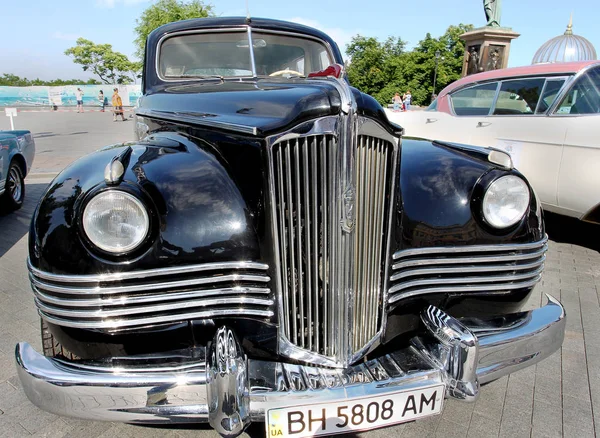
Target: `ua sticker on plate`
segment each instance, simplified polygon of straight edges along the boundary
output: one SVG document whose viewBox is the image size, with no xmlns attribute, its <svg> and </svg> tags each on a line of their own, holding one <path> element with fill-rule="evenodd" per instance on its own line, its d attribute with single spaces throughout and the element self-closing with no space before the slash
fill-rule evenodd
<svg viewBox="0 0 600 438">
<path fill-rule="evenodd" d="M 367 430 L 404 422 L 436 414 L 441 412 L 445 389 L 444 384 L 421 389 L 394 393 L 379 396 L 351 399 L 338 402 L 270 409 L 267 413 L 266 424 L 268 438 L 298 438 L 329 435 L 354 431 Z"/>
</svg>

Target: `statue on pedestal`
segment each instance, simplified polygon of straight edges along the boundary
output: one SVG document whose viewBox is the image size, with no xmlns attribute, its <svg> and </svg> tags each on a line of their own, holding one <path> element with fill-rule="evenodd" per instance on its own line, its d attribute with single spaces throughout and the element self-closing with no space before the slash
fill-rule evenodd
<svg viewBox="0 0 600 438">
<path fill-rule="evenodd" d="M 501 7 L 501 0 L 483 0 L 485 15 L 486 13 L 487 26 L 494 27 L 500 27 Z"/>
<path fill-rule="evenodd" d="M 480 60 L 478 50 L 474 47 L 472 47 L 470 51 L 469 53 L 468 51 L 467 69 L 467 73 L 468 75 L 478 73 L 479 71 L 479 64 Z"/>
</svg>

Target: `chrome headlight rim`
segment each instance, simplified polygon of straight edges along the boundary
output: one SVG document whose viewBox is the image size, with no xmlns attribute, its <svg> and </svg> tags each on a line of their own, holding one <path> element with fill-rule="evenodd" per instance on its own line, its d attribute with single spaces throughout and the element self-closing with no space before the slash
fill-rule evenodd
<svg viewBox="0 0 600 438">
<path fill-rule="evenodd" d="M 146 198 L 137 188 L 122 184 L 117 188 L 103 186 L 89 192 L 81 205 L 78 223 L 81 237 L 91 251 L 102 258 L 120 260 L 124 257 L 131 256 L 137 254 L 148 246 L 147 242 L 152 238 L 152 233 L 154 218 Z M 91 203 L 99 197 L 109 195 L 116 193 L 121 194 L 133 202 L 143 212 L 145 227 L 145 231 L 142 238 L 138 239 L 135 243 L 118 249 L 112 249 L 95 241 L 86 229 L 86 212 Z"/>
<path fill-rule="evenodd" d="M 508 173 L 496 177 L 490 180 L 483 192 L 481 199 L 481 216 L 484 222 L 492 229 L 501 232 L 512 230 L 520 224 L 526 216 L 531 206 L 532 193 L 531 188 L 526 180 L 521 175 L 513 173 Z M 509 180 L 511 180 L 522 189 L 522 194 L 527 196 L 525 202 L 522 202 L 522 209 L 510 221 L 504 222 L 500 222 L 497 218 L 491 217 L 486 208 L 490 197 L 493 193 L 494 186 L 497 186 Z"/>
</svg>

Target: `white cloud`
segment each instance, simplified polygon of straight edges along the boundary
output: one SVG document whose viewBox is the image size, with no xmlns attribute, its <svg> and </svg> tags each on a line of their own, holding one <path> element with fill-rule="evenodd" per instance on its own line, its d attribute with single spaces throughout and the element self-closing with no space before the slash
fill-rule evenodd
<svg viewBox="0 0 600 438">
<path fill-rule="evenodd" d="M 351 41 L 352 37 L 360 32 L 357 30 L 349 30 L 336 27 L 327 27 L 315 20 L 302 18 L 301 16 L 285 20 L 315 28 L 329 35 L 337 44 L 345 59 L 347 55 L 345 54 L 346 46 Z"/>
<path fill-rule="evenodd" d="M 74 34 L 65 33 L 58 31 L 57 31 L 52 34 L 53 38 L 62 40 L 71 41 L 75 41 L 81 36 Z"/>
<path fill-rule="evenodd" d="M 96 4 L 98 7 L 107 8 L 114 8 L 117 4 L 121 3 L 127 6 L 130 5 L 134 5 L 151 1 L 152 0 L 96 0 Z"/>
</svg>

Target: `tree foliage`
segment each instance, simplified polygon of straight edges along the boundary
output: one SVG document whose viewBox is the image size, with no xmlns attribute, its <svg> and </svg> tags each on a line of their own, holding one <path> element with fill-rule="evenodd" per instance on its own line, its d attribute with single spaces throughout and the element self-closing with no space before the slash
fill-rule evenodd
<svg viewBox="0 0 600 438">
<path fill-rule="evenodd" d="M 32 79 L 22 78 L 16 75 L 8 73 L 3 73 L 0 77 L 0 86 L 52 86 L 75 85 L 99 85 L 101 83 L 95 79 L 81 80 L 83 79 L 68 79 L 70 80 L 56 79 L 47 81 L 39 79 Z"/>
<path fill-rule="evenodd" d="M 389 38 L 382 43 L 373 38 L 369 38 L 358 35 L 354 37 L 345 52 L 352 58 L 348 70 L 348 76 L 351 84 L 364 92 L 373 96 L 384 106 L 389 103 L 396 92 L 403 93 L 410 89 L 413 99 L 413 103 L 419 105 L 429 105 L 432 93 L 436 59 L 435 53 L 439 51 L 437 75 L 436 93 L 452 82 L 460 78 L 465 47 L 460 35 L 473 29 L 472 25 L 459 24 L 458 26 L 450 26 L 440 38 L 434 38 L 428 33 L 412 51 L 405 51 L 406 43 L 399 38 Z"/>
<path fill-rule="evenodd" d="M 160 0 L 146 9 L 136 21 L 137 26 L 134 29 L 137 36 L 134 42 L 137 49 L 136 54 L 140 59 L 144 59 L 144 53 L 146 41 L 149 34 L 155 29 L 162 25 L 177 21 L 195 18 L 201 18 L 214 16 L 212 5 L 206 4 L 200 0 L 193 0 L 189 1 L 181 0 Z"/>
<path fill-rule="evenodd" d="M 123 54 L 112 49 L 112 45 L 108 44 L 97 44 L 84 38 L 79 38 L 76 42 L 76 46 L 70 48 L 65 51 L 65 55 L 72 56 L 75 63 L 82 65 L 83 70 L 91 72 L 99 77 L 103 84 L 125 84 L 130 83 L 135 80 L 141 70 L 141 64 L 136 62 L 132 62 Z"/>
</svg>

